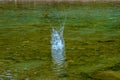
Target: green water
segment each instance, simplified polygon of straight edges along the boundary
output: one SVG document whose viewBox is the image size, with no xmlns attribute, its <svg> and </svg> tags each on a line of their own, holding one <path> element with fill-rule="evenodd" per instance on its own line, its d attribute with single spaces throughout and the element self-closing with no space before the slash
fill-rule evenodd
<svg viewBox="0 0 120 80">
<path fill-rule="evenodd" d="M 37 4 L 36 6 L 32 6 L 20 5 L 20 4 L 16 7 L 12 4 L 8 4 L 6 5 L 0 4 L 0 80 L 4 79 L 5 80 L 119 80 L 120 78 L 120 51 L 120 14 L 120 2 L 114 3 L 79 3 L 81 4 L 76 3 L 72 4 L 64 3 L 56 4 L 58 3 L 50 4 Z M 56 25 L 65 23 L 65 28 L 64 32 L 66 59 L 64 70 L 60 74 L 53 71 L 54 67 L 53 62 L 52 64 L 50 37 L 51 39 L 51 26 L 58 27 L 60 26 L 54 26 Z"/>
</svg>

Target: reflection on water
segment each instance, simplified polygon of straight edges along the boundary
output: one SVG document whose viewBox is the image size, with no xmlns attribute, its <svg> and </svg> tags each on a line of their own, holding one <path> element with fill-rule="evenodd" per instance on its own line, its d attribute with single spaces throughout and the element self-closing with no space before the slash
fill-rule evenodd
<svg viewBox="0 0 120 80">
<path fill-rule="evenodd" d="M 63 34 L 64 26 L 60 26 L 60 27 L 59 31 L 58 29 L 54 29 L 53 27 L 52 32 L 51 39 L 52 37 L 51 42 L 52 59 L 53 63 L 54 64 L 53 69 L 56 74 L 60 74 L 60 75 L 64 73 L 65 73 L 65 45 L 63 37 Z"/>
</svg>

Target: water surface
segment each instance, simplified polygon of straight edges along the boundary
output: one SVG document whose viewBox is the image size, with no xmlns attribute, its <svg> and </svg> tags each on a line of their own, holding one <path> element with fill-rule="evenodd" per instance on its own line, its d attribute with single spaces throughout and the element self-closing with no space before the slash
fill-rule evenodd
<svg viewBox="0 0 120 80">
<path fill-rule="evenodd" d="M 34 7 L 32 6 L 21 5 L 21 4 L 16 7 L 12 4 L 6 5 L 0 5 L 0 80 L 99 80 L 97 79 L 106 80 L 110 79 L 115 80 L 119 80 L 120 70 L 119 65 L 120 67 L 120 46 L 119 48 L 120 42 L 120 12 L 119 3 L 98 3 L 94 4 L 90 3 L 84 4 L 71 4 L 63 3 L 59 4 L 55 3 L 57 4 L 53 4 L 47 5 L 49 4 L 38 5 Z M 50 42 L 51 38 L 51 29 L 50 25 L 58 25 L 62 23 L 65 23 L 64 37 L 66 49 L 66 59 L 64 65 L 60 66 L 60 67 L 53 64 L 52 60 L 51 51 L 51 46 Z M 57 28 L 58 26 L 54 26 Z M 54 71 L 59 70 L 56 72 Z"/>
</svg>

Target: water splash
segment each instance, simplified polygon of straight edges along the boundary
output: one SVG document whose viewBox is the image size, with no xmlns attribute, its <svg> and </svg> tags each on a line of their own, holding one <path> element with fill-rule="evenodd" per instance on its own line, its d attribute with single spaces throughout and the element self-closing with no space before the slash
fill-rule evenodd
<svg viewBox="0 0 120 80">
<path fill-rule="evenodd" d="M 66 67 L 64 66 L 65 64 L 65 43 L 63 37 L 64 26 L 60 26 L 60 29 L 56 29 L 54 28 L 52 29 L 51 42 L 51 48 L 52 60 L 55 66 L 53 67 L 55 72 L 60 73 L 61 73 L 65 70 L 62 70 Z"/>
<path fill-rule="evenodd" d="M 52 32 L 51 38 L 52 37 L 51 41 L 51 45 L 52 57 L 54 63 L 59 65 L 63 63 L 65 58 L 65 45 L 63 37 L 63 33 L 64 27 L 63 25 L 59 30 L 54 29 L 53 27 Z"/>
</svg>

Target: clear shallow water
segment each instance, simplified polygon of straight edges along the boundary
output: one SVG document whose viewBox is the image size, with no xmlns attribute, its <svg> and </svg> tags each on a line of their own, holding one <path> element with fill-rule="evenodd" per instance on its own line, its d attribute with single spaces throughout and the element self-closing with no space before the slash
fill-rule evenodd
<svg viewBox="0 0 120 80">
<path fill-rule="evenodd" d="M 5 9 L 1 7 L 0 10 L 0 66 L 0 79 L 7 80 L 90 80 L 88 79 L 93 80 L 100 79 L 105 80 L 110 78 L 114 80 L 116 79 L 120 79 L 119 76 L 120 75 L 119 68 L 120 59 L 118 58 L 120 57 L 119 52 L 120 52 L 119 47 L 120 40 L 119 35 L 120 35 L 119 31 L 120 31 L 119 25 L 120 19 L 118 14 L 120 13 L 119 11 L 119 7 L 114 6 L 114 7 L 107 6 L 107 7 L 102 6 L 100 7 L 80 6 L 70 5 L 70 7 L 58 7 L 56 4 L 56 7 L 43 7 L 35 9 L 22 8 L 14 9 Z M 63 22 L 65 22 L 65 27 L 64 36 L 66 51 L 66 58 L 65 62 L 61 65 L 57 65 L 53 64 L 52 60 L 51 51 L 51 46 L 50 42 L 51 38 L 51 29 L 50 24 L 54 25 L 62 23 Z M 109 76 L 103 76 L 107 74 Z M 68 18 L 66 19 L 66 21 L 64 17 Z"/>
</svg>

